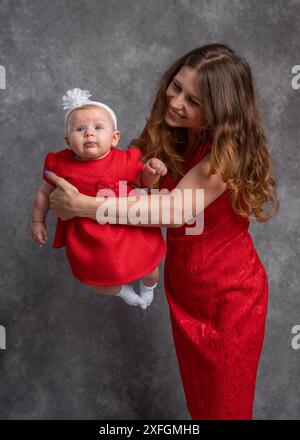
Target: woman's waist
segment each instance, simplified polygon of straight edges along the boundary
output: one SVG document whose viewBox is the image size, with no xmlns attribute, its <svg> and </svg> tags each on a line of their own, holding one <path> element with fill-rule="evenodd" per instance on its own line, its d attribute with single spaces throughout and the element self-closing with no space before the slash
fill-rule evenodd
<svg viewBox="0 0 300 440">
<path fill-rule="evenodd" d="M 217 275 L 219 268 L 230 268 L 230 269 L 242 267 L 256 267 L 257 270 L 263 266 L 256 249 L 251 236 L 247 229 L 231 235 L 224 235 L 214 240 L 211 235 L 204 235 L 194 240 L 171 240 L 167 238 L 167 246 L 166 265 L 171 264 L 174 270 L 178 270 L 182 267 L 186 267 L 189 272 L 195 271 L 200 273 L 204 272 L 210 268 Z"/>
<path fill-rule="evenodd" d="M 229 216 L 225 218 L 219 219 L 215 221 L 205 221 L 204 216 L 202 221 L 198 219 L 193 225 L 185 224 L 177 228 L 167 228 L 167 238 L 168 242 L 194 242 L 196 241 L 203 242 L 207 240 L 215 242 L 231 239 L 240 234 L 248 231 L 250 223 L 248 219 L 240 216 L 236 217 Z"/>
</svg>

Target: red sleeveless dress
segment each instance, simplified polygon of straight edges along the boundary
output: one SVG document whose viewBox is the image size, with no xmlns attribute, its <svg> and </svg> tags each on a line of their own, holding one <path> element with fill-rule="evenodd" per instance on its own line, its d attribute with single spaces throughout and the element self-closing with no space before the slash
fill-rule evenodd
<svg viewBox="0 0 300 440">
<path fill-rule="evenodd" d="M 167 251 L 165 263 L 164 279 L 166 295 L 170 310 L 173 337 L 188 409 L 192 418 L 197 420 L 212 419 L 252 419 L 252 414 L 257 370 L 264 338 L 268 299 L 268 282 L 266 272 L 260 260 L 248 231 L 250 221 L 234 213 L 231 207 L 228 189 L 204 210 L 204 231 L 199 235 L 185 235 L 185 226 L 167 229 Z M 185 172 L 189 171 L 193 166 L 209 153 L 211 147 L 209 143 L 199 149 L 185 164 Z M 181 178 L 173 182 L 167 174 L 159 188 L 173 189 Z"/>
<path fill-rule="evenodd" d="M 156 227 L 149 227 L 145 228 L 136 226 L 100 224 L 93 219 L 76 217 L 67 221 L 63 221 L 58 217 L 54 241 L 51 247 L 55 248 L 66 247 L 67 256 L 74 276 L 84 283 L 94 285 L 118 285 L 132 282 L 144 276 L 157 267 L 164 256 L 166 251 L 166 245 L 160 229 Z M 67 149 L 54 153 L 48 153 L 45 160 L 44 170 L 52 171 L 70 182 L 82 193 L 89 196 L 96 196 L 98 191 L 104 189 L 113 190 L 115 194 L 119 196 L 119 181 L 127 181 L 127 194 L 134 188 L 133 183 L 137 178 L 143 167 L 140 150 L 132 147 L 127 150 L 112 148 L 109 154 L 102 159 L 86 161 L 78 161 L 72 151 Z M 43 174 L 43 178 L 52 186 L 54 184 Z"/>
</svg>

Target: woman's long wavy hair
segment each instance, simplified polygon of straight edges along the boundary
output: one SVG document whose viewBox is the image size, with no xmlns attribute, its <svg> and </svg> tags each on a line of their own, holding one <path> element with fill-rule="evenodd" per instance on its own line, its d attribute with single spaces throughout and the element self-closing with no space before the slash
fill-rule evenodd
<svg viewBox="0 0 300 440">
<path fill-rule="evenodd" d="M 210 161 L 212 174 L 219 174 L 228 187 L 233 211 L 245 217 L 252 217 L 261 222 L 267 221 L 275 215 L 279 208 L 279 199 L 276 183 L 272 176 L 272 164 L 256 101 L 254 85 L 251 70 L 247 62 L 224 44 L 212 44 L 195 49 L 185 55 L 168 68 L 158 85 L 150 116 L 140 137 L 130 143 L 143 151 L 143 162 L 152 157 L 156 157 L 164 161 L 173 179 L 183 174 L 183 164 L 190 155 L 205 142 L 211 139 L 211 154 Z M 165 121 L 165 115 L 168 107 L 166 91 L 173 78 L 183 66 L 189 66 L 196 69 L 199 73 L 199 87 L 205 111 L 207 126 L 203 131 L 201 139 L 197 135 L 192 139 L 185 128 L 176 128 L 168 126 Z M 265 212 L 262 206 L 267 203 L 273 207 L 270 212 Z"/>
</svg>

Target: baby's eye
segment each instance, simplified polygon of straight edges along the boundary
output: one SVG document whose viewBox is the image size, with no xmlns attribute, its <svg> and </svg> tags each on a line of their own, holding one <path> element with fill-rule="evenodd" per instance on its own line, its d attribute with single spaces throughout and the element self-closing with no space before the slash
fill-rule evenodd
<svg viewBox="0 0 300 440">
<path fill-rule="evenodd" d="M 103 126 L 99 125 L 96 125 L 95 128 L 96 130 L 100 130 L 103 129 Z"/>
<path fill-rule="evenodd" d="M 80 132 L 84 131 L 84 127 L 78 127 L 77 126 L 76 131 Z"/>
</svg>

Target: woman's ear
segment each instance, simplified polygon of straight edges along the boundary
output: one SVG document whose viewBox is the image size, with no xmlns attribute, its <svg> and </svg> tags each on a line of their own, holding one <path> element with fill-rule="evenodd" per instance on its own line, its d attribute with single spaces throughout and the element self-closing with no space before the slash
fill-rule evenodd
<svg viewBox="0 0 300 440">
<path fill-rule="evenodd" d="M 112 146 L 115 147 L 118 145 L 120 138 L 120 131 L 114 131 L 113 135 Z"/>
<path fill-rule="evenodd" d="M 64 139 L 68 149 L 70 149 L 69 144 L 70 146 L 69 138 L 66 136 L 65 135 Z"/>
</svg>

